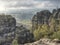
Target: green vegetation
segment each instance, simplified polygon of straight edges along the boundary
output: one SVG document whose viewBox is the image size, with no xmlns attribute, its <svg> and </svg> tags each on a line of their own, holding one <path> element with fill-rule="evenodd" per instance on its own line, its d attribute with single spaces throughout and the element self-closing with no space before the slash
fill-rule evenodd
<svg viewBox="0 0 60 45">
<path fill-rule="evenodd" d="M 37 40 L 43 37 L 46 37 L 49 31 L 48 32 L 48 28 L 49 30 L 48 25 L 45 24 L 41 26 L 40 25 L 38 29 L 34 31 L 34 36 L 36 40 Z"/>
<path fill-rule="evenodd" d="M 60 35 L 59 37 L 60 33 L 60 9 L 56 9 L 58 10 L 53 10 L 51 14 L 51 12 L 47 10 L 42 10 L 44 11 L 37 12 L 37 14 L 33 16 L 32 21 L 32 30 L 34 31 L 32 31 L 34 35 L 35 40 L 38 40 L 42 38 L 46 38 L 55 39 L 59 39 L 60 41 Z M 37 28 L 36 29 L 36 27 L 37 27 Z"/>
<path fill-rule="evenodd" d="M 60 8 L 59 10 L 54 13 L 55 14 L 50 13 L 50 11 L 46 10 L 39 12 L 32 18 L 32 22 L 31 24 L 30 20 L 24 20 L 20 21 L 17 23 L 16 22 L 15 18 L 14 18 L 9 15 L 1 15 L 0 18 L 0 34 L 1 38 L 0 41 L 0 45 L 1 43 L 5 43 L 6 41 L 7 44 L 11 42 L 12 42 L 12 44 L 12 45 L 16 45 L 28 43 L 33 42 L 36 40 L 38 40 L 42 38 L 46 38 L 55 39 L 59 39 L 60 41 L 60 10 L 59 12 Z M 15 24 L 19 24 L 17 25 Z M 21 24 L 21 25 L 20 26 L 20 24 Z M 23 25 L 22 26 L 22 24 L 23 24 Z M 32 30 L 31 31 L 31 29 L 32 29 Z M 13 40 L 14 41 L 12 41 L 12 40 Z M 4 44 L 4 45 L 5 45 L 6 44 Z"/>
<path fill-rule="evenodd" d="M 15 38 L 12 42 L 12 45 L 18 45 L 18 42 Z"/>
<path fill-rule="evenodd" d="M 31 21 L 29 20 L 22 20 L 17 23 L 19 23 L 24 25 L 29 29 L 31 29 L 32 25 Z"/>
<path fill-rule="evenodd" d="M 56 32 L 55 31 L 52 37 L 53 38 L 59 39 L 60 41 L 60 31 Z"/>
<path fill-rule="evenodd" d="M 53 39 L 57 38 L 55 39 L 60 39 L 60 24 L 59 24 L 56 22 L 58 21 L 53 18 L 51 18 L 50 25 L 44 24 L 43 24 L 37 27 L 39 28 L 33 31 L 35 32 L 33 32 L 35 40 L 38 40 L 42 38 L 48 38 Z"/>
</svg>

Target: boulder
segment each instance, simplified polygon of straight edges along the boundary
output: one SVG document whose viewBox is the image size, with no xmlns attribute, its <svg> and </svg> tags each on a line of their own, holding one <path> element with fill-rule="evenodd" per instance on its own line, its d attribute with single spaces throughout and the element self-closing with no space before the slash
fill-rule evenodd
<svg viewBox="0 0 60 45">
<path fill-rule="evenodd" d="M 33 42 L 34 41 L 34 37 L 32 33 L 30 32 L 31 31 L 22 26 L 18 27 L 16 29 L 16 35 L 18 42 L 18 43 L 23 44 L 24 43 Z"/>
<path fill-rule="evenodd" d="M 45 39 L 41 39 L 37 41 L 32 43 L 27 43 L 23 45 L 60 45 L 60 43 L 56 43 L 51 41 L 50 39 L 44 38 Z"/>
<path fill-rule="evenodd" d="M 15 18 L 10 15 L 0 15 L 0 42 L 4 44 L 6 42 L 12 41 L 14 39 L 15 35 L 16 26 L 16 22 Z"/>
</svg>

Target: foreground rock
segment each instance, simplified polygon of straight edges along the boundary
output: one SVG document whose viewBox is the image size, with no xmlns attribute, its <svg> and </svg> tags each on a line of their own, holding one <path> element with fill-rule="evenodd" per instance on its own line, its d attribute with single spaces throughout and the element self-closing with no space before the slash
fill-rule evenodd
<svg viewBox="0 0 60 45">
<path fill-rule="evenodd" d="M 19 44 L 22 44 L 32 42 L 34 41 L 34 37 L 32 33 L 31 34 L 30 30 L 26 29 L 25 27 L 21 25 L 21 26 L 16 28 L 16 36 Z"/>
<path fill-rule="evenodd" d="M 45 39 L 47 38 L 43 39 L 40 39 L 40 40 L 33 43 L 28 43 L 23 45 L 60 45 L 60 43 L 58 43 L 55 39 L 55 42 L 50 40 L 51 39 Z"/>
<path fill-rule="evenodd" d="M 22 26 L 16 26 L 16 22 L 15 18 L 10 15 L 0 15 L 0 45 L 11 45 L 13 40 L 17 37 L 18 43 L 26 43 L 30 42 L 28 43 L 35 41 L 33 40 L 34 36 L 33 35 L 28 29 L 21 25 Z"/>
<path fill-rule="evenodd" d="M 16 27 L 16 22 L 15 18 L 10 15 L 0 15 L 0 45 L 2 45 L 3 41 L 4 43 L 7 42 L 12 41 L 12 38 L 13 40 L 15 36 L 14 32 Z"/>
</svg>

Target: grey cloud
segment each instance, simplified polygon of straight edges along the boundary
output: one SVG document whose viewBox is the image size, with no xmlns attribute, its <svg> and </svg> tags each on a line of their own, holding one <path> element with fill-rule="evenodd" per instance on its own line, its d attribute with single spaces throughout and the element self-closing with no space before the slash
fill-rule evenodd
<svg viewBox="0 0 60 45">
<path fill-rule="evenodd" d="M 6 13 L 11 14 L 17 15 L 17 18 L 24 19 L 22 18 L 26 19 L 28 16 L 28 19 L 32 19 L 30 18 L 36 13 L 34 12 L 39 12 L 41 10 L 46 9 L 44 8 L 48 6 L 49 6 L 48 9 L 51 9 L 53 6 L 54 7 L 53 5 L 55 5 L 57 4 L 56 0 L 4 0 L 0 0 L 1 1 L 3 2 L 1 3 L 6 2 L 6 6 L 5 4 L 6 8 L 10 8 L 15 7 L 13 8 L 22 7 L 28 7 L 26 8 L 32 7 L 32 9 L 28 9 L 27 11 L 27 9 L 23 10 L 19 9 L 11 9 L 6 12 Z M 54 4 L 52 5 L 52 7 L 50 8 L 51 5 L 47 4 L 44 5 L 46 6 L 42 8 L 44 9 L 38 8 L 38 9 L 34 7 L 38 6 L 36 5 L 44 2 L 47 1 L 48 2 L 49 1 L 49 3 Z M 59 1 L 60 3 L 60 0 Z"/>
<path fill-rule="evenodd" d="M 14 4 L 10 4 L 6 6 L 8 7 L 33 7 L 34 5 L 34 3 L 24 2 L 16 2 L 16 4 L 12 5 Z"/>
<path fill-rule="evenodd" d="M 56 0 L 2 0 L 0 1 L 5 1 L 7 3 L 6 6 L 6 7 L 10 8 L 15 7 L 13 8 L 21 7 L 25 7 L 30 8 L 28 7 L 34 8 L 37 6 L 35 5 L 46 1 L 48 2 L 48 1 L 52 4 L 55 5 L 60 4 L 56 2 L 58 1 Z M 58 0 L 59 2 L 60 2 L 60 0 Z M 47 6 L 46 4 L 45 6 Z M 49 4 L 48 6 L 50 6 Z M 9 2 L 8 3 L 8 1 L 9 1 Z M 38 3 L 35 3 L 36 2 Z"/>
<path fill-rule="evenodd" d="M 8 3 L 5 5 L 5 7 L 10 7 L 11 8 L 11 7 L 15 7 L 16 8 L 16 7 L 33 7 L 35 4 L 34 4 L 34 0 L 31 1 L 30 0 L 9 0 L 7 1 L 7 0 L 5 0 L 1 2 L 5 2 Z M 1 0 L 0 0 L 1 1 Z M 9 2 L 8 2 L 9 1 Z"/>
<path fill-rule="evenodd" d="M 54 3 L 60 2 L 60 0 L 33 0 L 36 1 L 45 1 L 56 2 Z"/>
<path fill-rule="evenodd" d="M 60 0 L 34 0 L 37 1 L 50 1 L 52 3 L 59 3 L 60 1 Z"/>
</svg>

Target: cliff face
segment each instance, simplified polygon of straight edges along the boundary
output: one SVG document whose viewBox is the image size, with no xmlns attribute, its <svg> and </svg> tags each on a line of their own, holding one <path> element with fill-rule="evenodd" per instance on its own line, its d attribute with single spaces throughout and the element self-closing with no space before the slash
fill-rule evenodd
<svg viewBox="0 0 60 45">
<path fill-rule="evenodd" d="M 37 14 L 33 16 L 32 21 L 32 30 L 38 29 L 39 24 L 40 25 L 45 24 L 49 25 L 50 22 L 48 21 L 51 20 L 51 17 L 56 19 L 57 22 L 58 17 L 60 20 L 60 9 L 53 9 L 52 14 L 49 10 L 45 10 L 38 12 L 37 13 Z M 58 21 L 59 21 L 59 20 L 58 19 Z"/>
<path fill-rule="evenodd" d="M 17 25 L 16 32 L 16 36 L 19 44 L 22 44 L 32 42 L 34 41 L 34 37 L 32 33 L 31 34 L 30 30 L 27 29 L 23 26 L 18 27 Z"/>
<path fill-rule="evenodd" d="M 0 44 L 3 42 L 10 41 L 15 37 L 15 33 L 14 33 L 16 26 L 16 22 L 15 18 L 11 17 L 13 16 L 7 15 L 0 15 L 0 39 L 1 43 Z M 9 38 L 10 38 L 10 39 L 9 40 Z"/>
<path fill-rule="evenodd" d="M 15 30 L 16 25 L 16 21 L 14 17 L 13 19 L 13 17 L 9 15 L 5 16 L 6 15 L 0 15 L 0 31 L 5 31 L 1 33 L 5 34 L 3 33 L 8 33 L 14 30 Z"/>
<path fill-rule="evenodd" d="M 0 45 L 10 45 L 15 38 L 17 38 L 18 42 L 19 43 L 23 43 L 32 42 L 34 37 L 33 36 L 32 32 L 31 34 L 30 32 L 26 27 L 22 26 L 16 26 L 16 22 L 15 18 L 10 15 L 0 15 Z"/>
<path fill-rule="evenodd" d="M 38 29 L 38 26 L 44 24 L 49 24 L 49 19 L 52 14 L 49 10 L 42 10 L 44 11 L 37 12 L 37 14 L 33 16 L 32 21 L 32 28 L 33 30 Z"/>
</svg>

